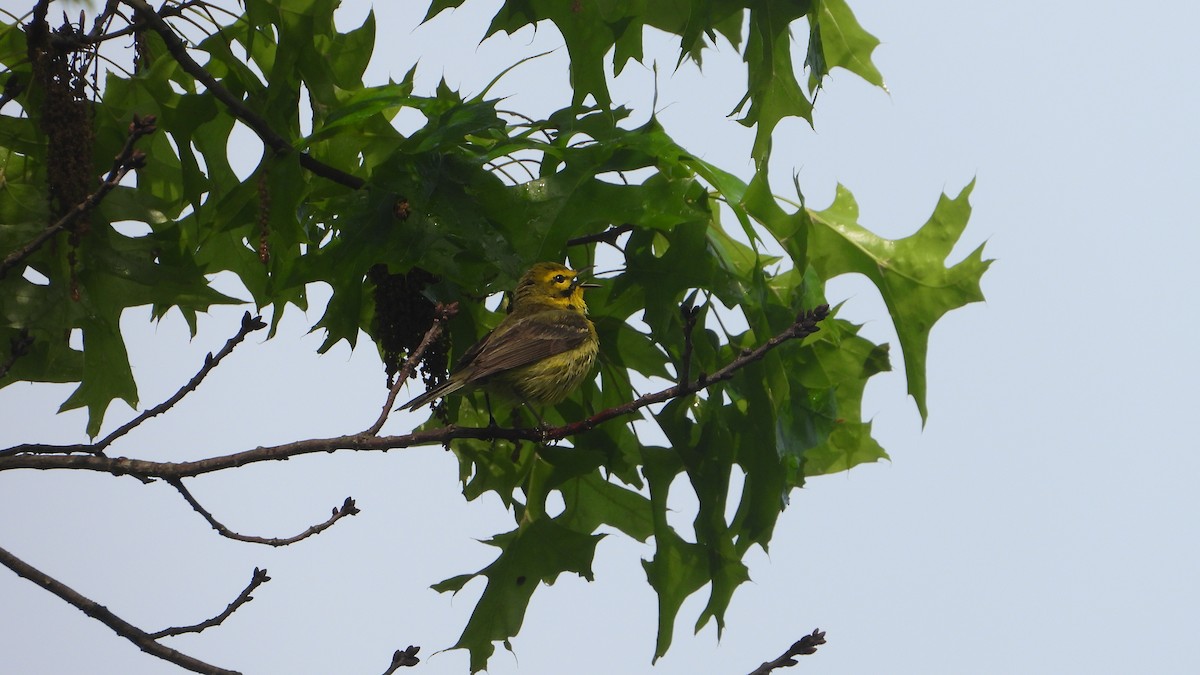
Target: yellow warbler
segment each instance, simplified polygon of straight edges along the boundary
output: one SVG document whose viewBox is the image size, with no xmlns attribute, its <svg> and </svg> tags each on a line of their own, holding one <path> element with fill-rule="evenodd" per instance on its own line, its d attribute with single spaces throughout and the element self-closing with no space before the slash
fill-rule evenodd
<svg viewBox="0 0 1200 675">
<path fill-rule="evenodd" d="M 488 390 L 522 402 L 550 405 L 560 402 L 578 387 L 591 370 L 597 354 L 599 342 L 594 324 L 588 319 L 584 290 L 598 285 L 579 281 L 580 272 L 555 262 L 541 262 L 534 265 L 522 276 L 515 290 L 511 311 L 496 328 L 464 353 L 447 381 L 404 404 L 398 408 L 414 410 L 432 401 L 469 386 L 484 385 Z"/>
</svg>

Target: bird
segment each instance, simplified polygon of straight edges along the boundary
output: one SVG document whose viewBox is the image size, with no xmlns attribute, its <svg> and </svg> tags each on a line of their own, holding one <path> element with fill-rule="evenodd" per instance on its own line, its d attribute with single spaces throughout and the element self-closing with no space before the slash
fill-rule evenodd
<svg viewBox="0 0 1200 675">
<path fill-rule="evenodd" d="M 551 405 L 559 403 L 579 387 L 591 370 L 599 350 L 599 338 L 593 322 L 587 318 L 588 309 L 583 296 L 586 289 L 597 288 L 598 284 L 583 282 L 579 277 L 588 269 L 574 270 L 557 262 L 538 262 L 525 272 L 514 289 L 511 312 L 488 334 L 465 351 L 447 381 L 401 405 L 396 410 L 415 410 L 430 402 L 469 387 L 482 386 L 485 391 L 528 404 Z"/>
</svg>

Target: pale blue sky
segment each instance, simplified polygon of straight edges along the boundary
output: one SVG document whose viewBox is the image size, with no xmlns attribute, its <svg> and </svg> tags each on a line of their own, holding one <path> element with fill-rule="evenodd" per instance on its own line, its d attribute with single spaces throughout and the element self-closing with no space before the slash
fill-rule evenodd
<svg viewBox="0 0 1200 675">
<path fill-rule="evenodd" d="M 1200 231 L 1192 194 L 1200 180 L 1200 106 L 1194 84 L 1200 61 L 1200 10 L 1192 3 L 1045 2 L 1023 9 L 992 3 L 851 2 L 862 24 L 884 41 L 874 54 L 890 95 L 838 70 L 818 99 L 815 132 L 802 123 L 781 124 L 775 143 L 774 178 L 785 195 L 795 169 L 812 206 L 824 207 L 839 181 L 858 197 L 864 224 L 889 237 L 904 236 L 925 221 L 942 190 L 953 194 L 977 177 L 963 253 L 983 242 L 996 262 L 982 284 L 989 301 L 949 314 L 932 333 L 929 361 L 929 422 L 923 431 L 899 372 L 880 376 L 868 389 L 864 411 L 893 460 L 810 481 L 782 517 L 769 555 L 750 555 L 751 582 L 735 594 L 721 643 L 711 627 L 691 636 L 703 594 L 683 605 L 672 650 L 651 672 L 656 607 L 639 562 L 651 549 L 613 535 L 600 543 L 593 584 L 567 577 L 536 593 L 512 657 L 500 650 L 490 673 L 745 673 L 818 626 L 830 642 L 795 668 L 796 673 L 1200 673 L 1200 656 L 1192 646 L 1200 607 L 1200 454 L 1188 423 L 1194 417 L 1200 308 L 1191 279 Z M 394 649 L 418 643 L 426 660 L 414 673 L 462 673 L 466 653 L 431 654 L 455 641 L 483 585 L 475 581 L 456 599 L 427 590 L 430 583 L 487 565 L 493 550 L 477 543 L 512 524 L 496 500 L 462 503 L 454 458 L 437 448 L 309 457 L 193 481 L 193 491 L 232 528 L 269 537 L 301 531 L 352 494 L 364 512 L 297 546 L 273 551 L 218 538 L 168 487 L 70 472 L 0 472 L 0 545 L 148 630 L 203 619 L 226 605 L 261 566 L 274 578 L 224 626 L 169 643 L 215 664 L 252 673 L 381 673 Z M 252 339 L 168 417 L 148 423 L 116 451 L 161 459 L 217 454 L 274 442 L 358 430 L 375 418 L 383 395 L 377 357 L 370 348 L 315 357 L 320 335 L 296 339 L 319 314 L 291 316 L 277 340 Z M 73 672 L 178 673 L 23 579 L 0 574 L 0 671 L 38 674 Z M 474 48 L 494 2 L 472 3 L 415 31 L 425 3 L 379 3 L 381 47 L 372 74 L 399 77 L 420 58 L 418 86 L 431 87 L 443 73 L 451 84 L 476 92 L 513 56 L 561 46 L 551 28 Z M 666 40 L 649 40 L 660 47 L 659 118 L 678 142 L 716 164 L 747 177 L 749 133 L 724 116 L 739 99 L 736 56 L 709 56 L 703 78 L 689 65 L 672 77 Z M 127 320 L 143 402 L 153 404 L 171 393 L 235 330 L 241 309 L 214 313 L 191 344 L 177 316 L 153 327 L 142 313 Z M 82 414 L 51 415 L 71 388 L 17 386 L 0 389 L 0 443 L 80 440 Z M 545 112 L 566 104 L 562 51 L 518 69 L 496 87 L 511 108 Z M 832 286 L 870 337 L 895 341 L 881 303 L 869 284 L 849 278 Z M 632 65 L 613 93 L 644 111 L 654 90 L 650 72 Z M 346 20 L 361 17 L 363 2 L 347 2 Z M 396 417 L 386 429 L 401 433 L 413 420 Z M 110 426 L 127 414 L 114 405 Z M 0 0 L 11 11 L 29 3 Z"/>
</svg>

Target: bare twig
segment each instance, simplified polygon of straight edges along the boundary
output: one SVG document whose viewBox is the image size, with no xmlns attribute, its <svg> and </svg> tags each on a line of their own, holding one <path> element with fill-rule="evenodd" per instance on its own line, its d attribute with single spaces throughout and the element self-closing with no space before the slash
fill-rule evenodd
<svg viewBox="0 0 1200 675">
<path fill-rule="evenodd" d="M 74 453 L 98 454 L 93 444 L 82 443 L 65 445 L 33 443 L 25 443 L 0 450 L 0 457 L 19 455 L 36 455 L 40 454 L 59 455 L 68 455 Z"/>
<path fill-rule="evenodd" d="M 433 323 L 427 331 L 417 348 L 410 352 L 407 359 L 398 372 L 379 417 L 373 425 L 362 433 L 366 435 L 376 435 L 382 427 L 391 412 L 400 388 L 412 375 L 418 363 L 426 350 L 440 335 L 444 329 L 445 322 L 454 316 L 458 310 L 458 302 L 447 305 L 439 303 L 435 307 Z"/>
<path fill-rule="evenodd" d="M 193 672 L 209 675 L 240 675 L 235 671 L 224 669 L 207 663 L 160 644 L 148 634 L 112 613 L 110 610 L 30 565 L 4 549 L 0 547 L 0 562 L 18 575 L 59 597 L 66 602 L 107 626 L 119 635 L 132 642 L 143 651 Z"/>
<path fill-rule="evenodd" d="M 152 114 L 140 119 L 135 115 L 129 129 L 129 134 L 122 150 L 115 158 L 111 169 L 97 190 L 65 213 L 59 220 L 45 229 L 31 241 L 8 254 L 0 263 L 0 278 L 3 278 L 8 271 L 40 248 L 53 237 L 73 224 L 77 219 L 97 206 L 109 192 L 116 188 L 127 173 L 134 169 L 141 168 L 145 163 L 145 155 L 142 151 L 133 149 L 135 142 L 142 137 L 156 131 L 156 119 Z"/>
<path fill-rule="evenodd" d="M 119 0 L 106 0 L 105 6 L 103 10 L 95 16 L 92 29 L 83 39 L 94 39 L 102 35 L 114 17 L 118 15 Z"/>
<path fill-rule="evenodd" d="M 251 580 L 245 589 L 219 614 L 202 622 L 190 626 L 168 628 L 149 634 L 149 638 L 157 640 L 166 637 L 175 636 L 188 633 L 198 633 L 208 628 L 219 625 L 239 608 L 253 599 L 251 593 L 264 583 L 270 581 L 267 571 L 255 568 Z"/>
<path fill-rule="evenodd" d="M 420 651 L 420 646 L 410 646 L 404 650 L 397 650 L 394 654 L 388 669 L 382 675 L 390 675 L 402 667 L 412 667 L 420 664 L 420 659 L 415 655 Z"/>
<path fill-rule="evenodd" d="M 148 419 L 167 411 L 189 393 L 195 390 L 207 375 L 211 371 L 243 341 L 249 333 L 265 328 L 267 324 L 263 321 L 261 316 L 252 317 L 249 312 L 245 312 L 242 318 L 240 327 L 237 333 L 231 337 L 217 354 L 208 353 L 200 370 L 182 387 L 172 396 L 158 405 L 146 410 L 140 415 L 114 431 L 96 444 L 94 452 L 100 453 L 114 441 L 127 433 Z"/>
<path fill-rule="evenodd" d="M 135 11 L 163 40 L 168 50 L 183 69 L 199 81 L 239 119 L 252 129 L 267 146 L 278 155 L 285 156 L 295 151 L 290 142 L 271 128 L 264 118 L 253 111 L 221 85 L 210 73 L 190 56 L 183 41 L 157 12 L 144 0 L 120 0 Z M 304 153 L 298 153 L 298 160 L 301 165 L 313 173 L 355 190 L 365 187 L 364 180 L 328 165 Z"/>
<path fill-rule="evenodd" d="M 635 229 L 635 225 L 627 223 L 618 226 L 614 226 L 602 232 L 570 239 L 566 243 L 567 246 L 575 246 L 597 242 L 604 242 L 616 247 L 616 240 L 623 234 L 631 231 Z"/>
<path fill-rule="evenodd" d="M 314 525 L 297 535 L 285 538 L 267 538 L 242 534 L 232 531 L 214 518 L 211 513 L 204 508 L 187 489 L 179 478 L 165 478 L 166 482 L 176 489 L 196 512 L 200 514 L 221 536 L 238 541 L 261 544 L 276 547 L 286 546 L 295 543 L 326 530 L 343 517 L 357 515 L 360 511 L 356 506 L 352 497 L 347 497 L 341 508 L 333 508 L 331 517 L 324 522 Z"/>
<path fill-rule="evenodd" d="M 498 439 L 549 442 L 589 431 L 609 420 L 629 414 L 647 406 L 696 393 L 716 383 L 730 379 L 742 368 L 761 359 L 770 351 L 791 340 L 802 338 L 819 330 L 818 323 L 828 315 L 828 305 L 823 305 L 801 314 L 793 324 L 755 349 L 746 351 L 714 373 L 649 394 L 627 403 L 601 411 L 583 420 L 547 429 L 468 427 L 449 426 L 419 431 L 397 436 L 380 436 L 360 434 L 321 439 L 310 439 L 274 446 L 260 447 L 231 454 L 188 462 L 158 462 L 118 457 L 25 453 L 0 457 L 0 471 L 14 469 L 80 469 L 141 478 L 177 479 L 230 469 L 258 462 L 282 460 L 301 455 L 342 450 L 365 451 L 383 451 L 424 445 L 443 444 L 451 440 L 465 438 L 484 440 Z"/>
<path fill-rule="evenodd" d="M 96 15 L 92 28 L 88 33 L 54 34 L 50 36 L 51 44 L 57 48 L 66 51 L 72 51 L 90 47 L 114 39 L 134 34 L 145 29 L 149 23 L 145 20 L 131 21 L 122 28 L 109 32 L 105 32 L 115 16 L 120 16 L 117 6 L 121 4 L 121 0 L 108 0 L 106 8 Z M 208 3 L 201 0 L 189 0 L 176 4 L 165 4 L 156 13 L 161 19 L 181 17 L 186 10 L 196 7 L 207 11 Z"/>
<path fill-rule="evenodd" d="M 50 444 L 23 444 L 0 450 L 0 457 L 17 454 L 68 454 L 78 452 L 93 454 L 101 454 L 110 444 L 148 419 L 168 410 L 190 392 L 195 390 L 207 375 L 211 371 L 243 341 L 248 334 L 266 327 L 260 316 L 253 318 L 247 311 L 243 317 L 238 333 L 229 339 L 224 346 L 215 356 L 210 352 L 206 357 L 201 369 L 184 386 L 168 399 L 156 406 L 145 411 L 98 442 L 93 444 L 54 445 Z"/>
<path fill-rule="evenodd" d="M 797 662 L 794 657 L 798 656 L 811 655 L 817 651 L 817 647 L 826 643 L 825 632 L 815 629 L 811 634 L 806 635 L 796 642 L 780 657 L 770 662 L 765 662 L 748 675 L 767 675 L 777 668 L 794 666 Z"/>
</svg>

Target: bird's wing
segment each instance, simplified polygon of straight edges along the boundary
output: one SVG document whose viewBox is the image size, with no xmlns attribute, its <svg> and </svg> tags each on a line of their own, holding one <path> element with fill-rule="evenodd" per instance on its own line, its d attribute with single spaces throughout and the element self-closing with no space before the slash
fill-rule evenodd
<svg viewBox="0 0 1200 675">
<path fill-rule="evenodd" d="M 588 319 L 576 312 L 568 310 L 553 310 L 519 319 L 507 330 L 492 332 L 480 345 L 463 371 L 471 381 L 478 381 L 499 373 L 531 364 L 578 347 L 589 339 L 592 329 Z"/>
</svg>

